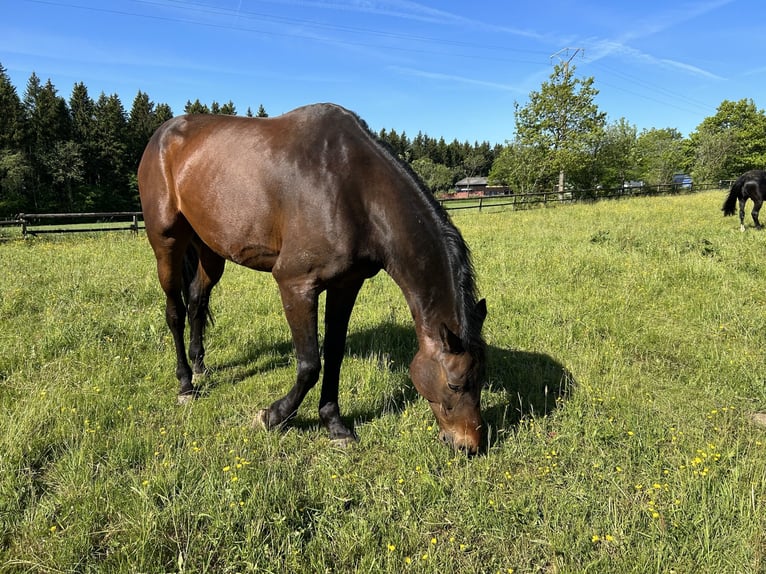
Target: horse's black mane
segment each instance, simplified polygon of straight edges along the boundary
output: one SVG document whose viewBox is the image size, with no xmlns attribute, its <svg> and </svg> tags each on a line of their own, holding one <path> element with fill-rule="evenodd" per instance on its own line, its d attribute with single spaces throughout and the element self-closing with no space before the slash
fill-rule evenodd
<svg viewBox="0 0 766 574">
<path fill-rule="evenodd" d="M 369 134 L 372 139 L 396 164 L 407 177 L 414 182 L 416 188 L 424 199 L 438 226 L 445 243 L 450 266 L 453 269 L 457 299 L 461 301 L 460 310 L 460 338 L 468 350 L 484 344 L 481 332 L 482 321 L 476 316 L 477 297 L 477 288 L 475 280 L 475 271 L 470 248 L 444 208 L 436 199 L 417 173 L 412 169 L 411 165 L 397 154 L 389 144 L 372 131 L 363 119 L 351 111 L 356 118 L 360 126 Z"/>
</svg>

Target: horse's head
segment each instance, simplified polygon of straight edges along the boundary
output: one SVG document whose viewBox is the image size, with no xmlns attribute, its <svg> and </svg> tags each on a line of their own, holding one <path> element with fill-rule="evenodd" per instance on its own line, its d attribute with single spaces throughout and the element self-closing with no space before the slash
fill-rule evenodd
<svg viewBox="0 0 766 574">
<path fill-rule="evenodd" d="M 485 346 L 482 340 L 467 346 L 446 325 L 442 324 L 437 338 L 426 338 L 410 365 L 410 376 L 418 392 L 427 399 L 440 427 L 440 439 L 458 450 L 471 454 L 477 454 L 480 445 L 482 432 L 482 423 L 480 411 L 480 397 L 483 381 L 485 361 Z"/>
</svg>

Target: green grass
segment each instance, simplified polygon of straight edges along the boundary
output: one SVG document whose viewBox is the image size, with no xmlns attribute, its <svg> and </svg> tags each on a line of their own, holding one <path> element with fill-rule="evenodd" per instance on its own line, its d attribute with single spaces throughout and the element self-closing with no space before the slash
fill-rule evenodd
<svg viewBox="0 0 766 574">
<path fill-rule="evenodd" d="M 341 405 L 360 437 L 358 446 L 335 450 L 318 424 L 316 390 L 310 393 L 294 425 L 284 432 L 262 432 L 250 427 L 255 411 L 279 397 L 293 382 L 295 361 L 275 284 L 270 277 L 230 265 L 212 300 L 217 322 L 209 331 L 207 396 L 189 406 L 176 406 L 173 355 L 150 249 L 144 237 L 124 233 L 0 242 L 0 572 L 540 572 L 662 572 L 757 573 L 766 569 L 766 431 L 751 422 L 751 413 L 766 410 L 762 344 L 766 311 L 763 270 L 766 236 L 720 215 L 721 191 L 698 194 L 492 213 L 458 212 L 453 217 L 473 249 L 480 288 L 490 307 L 485 332 L 489 346 L 488 387 L 481 396 L 490 439 L 487 453 L 472 459 L 456 455 L 436 440 L 437 428 L 427 405 L 413 390 L 406 371 L 416 346 L 411 321 L 401 293 L 384 273 L 366 284 L 354 313 L 342 378 Z"/>
</svg>

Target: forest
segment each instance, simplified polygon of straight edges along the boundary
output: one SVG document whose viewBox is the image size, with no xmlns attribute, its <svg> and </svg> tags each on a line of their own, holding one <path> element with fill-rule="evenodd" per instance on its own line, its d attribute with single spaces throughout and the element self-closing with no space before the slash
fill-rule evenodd
<svg viewBox="0 0 766 574">
<path fill-rule="evenodd" d="M 557 66 L 539 91 L 530 93 L 527 105 L 514 105 L 515 131 L 504 144 L 450 142 L 418 132 L 414 137 L 384 127 L 376 135 L 400 158 L 408 163 L 434 194 L 450 193 L 460 178 L 485 175 L 491 184 L 505 186 L 516 192 L 541 191 L 563 185 L 570 190 L 620 187 L 628 180 L 657 184 L 670 183 L 675 173 L 690 173 L 697 182 L 733 179 L 745 170 L 766 167 L 766 114 L 750 99 L 722 102 L 715 115 L 705 118 L 688 138 L 673 128 L 638 129 L 623 117 L 612 122 L 597 106 L 594 78 L 577 77 L 574 66 Z M 117 94 L 92 96 L 83 82 L 75 83 L 67 101 L 49 79 L 44 82 L 33 71 L 21 95 L 0 62 L 0 219 L 22 213 L 140 210 L 135 172 L 145 145 L 158 126 L 177 113 L 167 104 L 153 102 L 148 95 L 139 89 L 128 111 Z M 204 104 L 197 99 L 188 101 L 181 113 L 238 114 L 234 102 Z M 245 116 L 269 117 L 262 105 L 255 114 L 248 107 Z"/>
</svg>

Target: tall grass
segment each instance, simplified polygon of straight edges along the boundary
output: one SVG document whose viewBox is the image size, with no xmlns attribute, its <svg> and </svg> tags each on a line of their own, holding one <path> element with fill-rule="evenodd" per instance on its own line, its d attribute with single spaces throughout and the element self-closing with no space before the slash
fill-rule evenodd
<svg viewBox="0 0 766 574">
<path fill-rule="evenodd" d="M 750 414 L 766 409 L 761 342 L 766 311 L 762 267 L 766 236 L 720 216 L 718 191 L 689 196 L 639 199 L 514 212 L 457 213 L 454 219 L 473 248 L 480 289 L 490 305 L 485 331 L 489 346 L 488 385 L 481 398 L 489 435 L 487 452 L 471 460 L 457 455 L 435 440 L 437 430 L 427 405 L 412 389 L 406 370 L 416 346 L 409 312 L 395 284 L 383 273 L 366 284 L 354 313 L 342 378 L 341 405 L 362 440 L 353 449 L 335 450 L 318 424 L 316 391 L 311 391 L 295 423 L 284 432 L 261 432 L 250 426 L 254 412 L 280 396 L 292 384 L 296 361 L 272 278 L 230 265 L 212 300 L 217 320 L 208 337 L 209 376 L 203 398 L 188 406 L 176 406 L 173 354 L 150 250 L 144 238 L 120 234 L 0 242 L 0 572 L 720 572 L 753 573 L 766 569 L 766 431 L 753 423 Z"/>
</svg>

